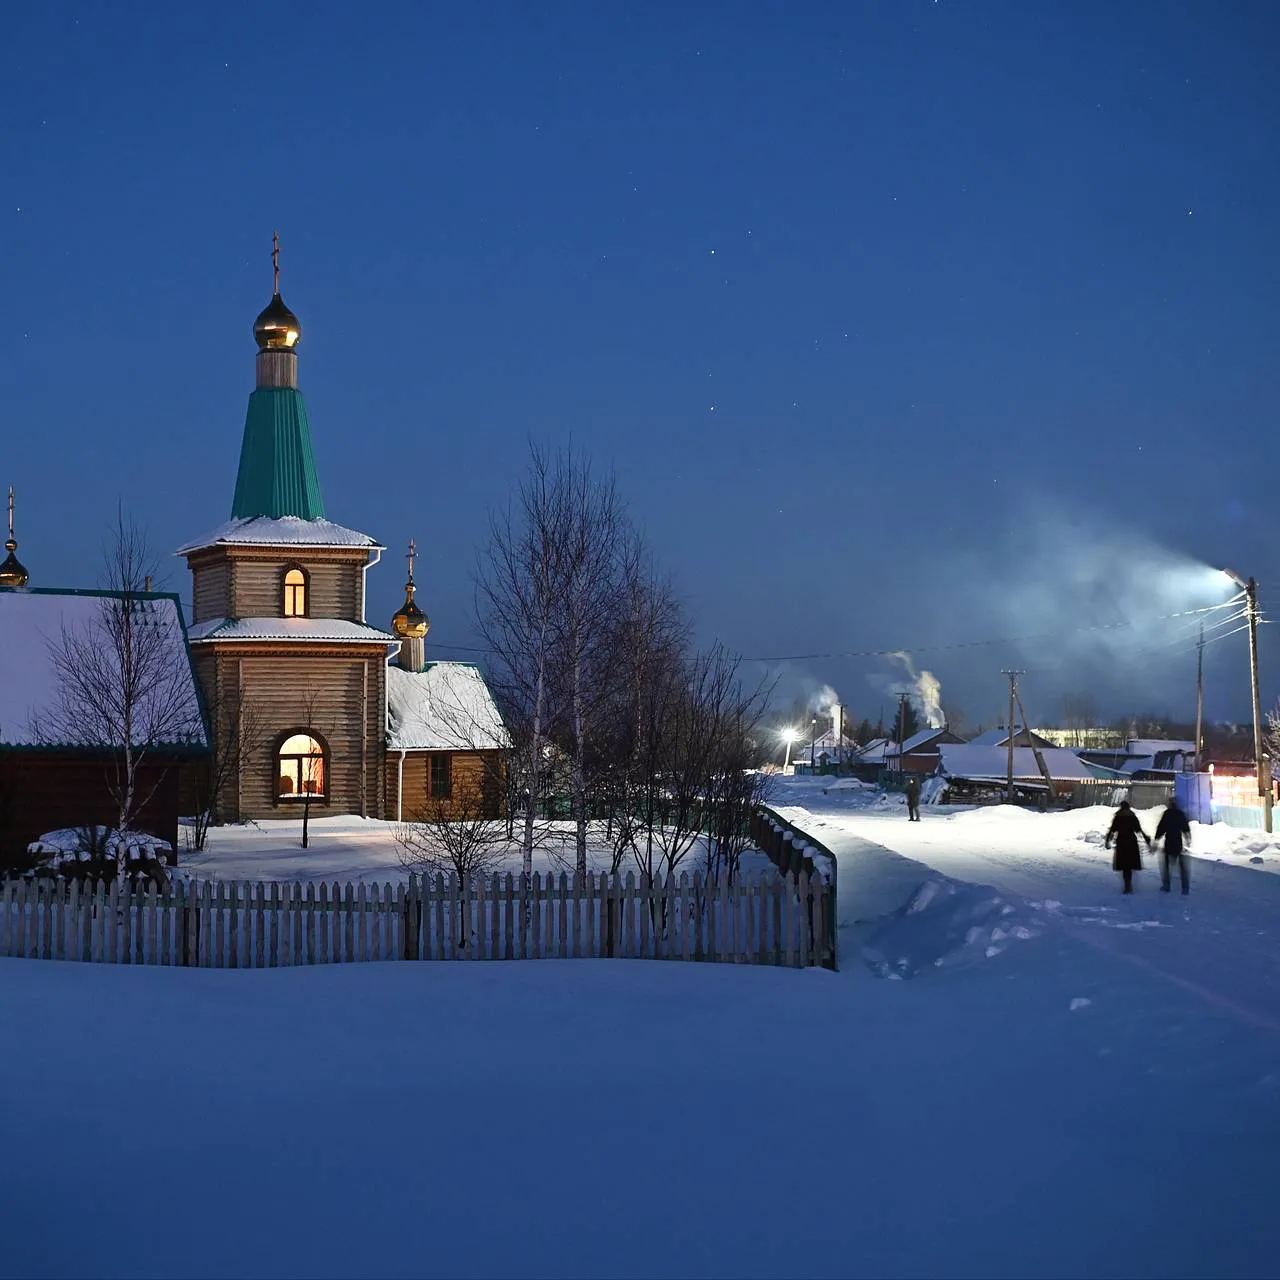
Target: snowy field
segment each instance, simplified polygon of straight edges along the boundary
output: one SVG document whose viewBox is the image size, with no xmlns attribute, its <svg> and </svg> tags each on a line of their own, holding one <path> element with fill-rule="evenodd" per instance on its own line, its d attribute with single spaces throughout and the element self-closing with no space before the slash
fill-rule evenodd
<svg viewBox="0 0 1280 1280">
<path fill-rule="evenodd" d="M 210 828 L 205 852 L 180 852 L 180 867 L 189 877 L 210 881 L 319 882 L 396 884 L 407 880 L 409 872 L 401 864 L 395 823 L 348 816 L 311 818 L 308 849 L 301 848 L 301 819 L 286 819 Z M 566 820 L 542 825 L 542 843 L 534 850 L 533 869 L 539 873 L 572 874 L 575 860 L 574 825 Z M 594 871 L 608 871 L 611 853 L 602 823 L 589 828 L 588 865 Z M 510 845 L 497 870 L 518 875 L 522 864 L 519 840 Z M 702 842 L 680 862 L 677 872 L 695 873 L 704 863 Z M 743 871 L 771 872 L 771 864 L 755 850 L 743 856 Z M 627 859 L 621 870 L 639 873 L 634 862 Z"/>
<path fill-rule="evenodd" d="M 355 965 L 276 971 L 183 971 L 0 960 L 6 1222 L 0 1276 L 1268 1276 L 1277 1272 L 1280 1182 L 1280 888 L 1271 847 L 1195 863 L 1191 898 L 1159 894 L 1151 870 L 1125 900 L 1095 833 L 1107 815 L 927 810 L 910 825 L 897 805 L 796 783 L 774 798 L 839 856 L 843 965 L 841 973 L 616 961 Z M 1196 830 L 1197 850 L 1233 847 L 1234 835 Z"/>
</svg>

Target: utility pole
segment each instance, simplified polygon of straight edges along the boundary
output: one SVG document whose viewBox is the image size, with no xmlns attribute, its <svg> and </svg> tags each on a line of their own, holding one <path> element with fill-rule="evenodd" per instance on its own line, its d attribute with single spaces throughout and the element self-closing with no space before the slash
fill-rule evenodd
<svg viewBox="0 0 1280 1280">
<path fill-rule="evenodd" d="M 1257 587 L 1255 579 L 1251 576 L 1245 584 L 1248 614 L 1251 677 L 1253 704 L 1255 758 L 1259 795 L 1263 798 L 1264 820 L 1264 829 L 1268 834 L 1273 830 L 1272 813 L 1273 791 L 1269 755 L 1263 751 L 1257 639 L 1257 626 L 1259 615 Z"/>
<path fill-rule="evenodd" d="M 1204 625 L 1201 621 L 1200 626 L 1198 647 L 1196 720 L 1195 739 L 1194 770 L 1198 774 L 1201 770 L 1203 707 L 1203 675 Z"/>
<path fill-rule="evenodd" d="M 1009 679 L 1010 684 L 1008 726 L 1007 779 L 1006 802 L 1012 804 L 1014 799 L 1014 768 L 1015 710 L 1017 699 L 1017 678 L 1024 671 L 1006 669 L 1001 672 Z"/>
<path fill-rule="evenodd" d="M 898 760 L 898 772 L 902 774 L 904 767 L 905 725 L 906 707 L 908 699 L 908 694 L 899 694 L 899 708 L 897 728 L 897 733 L 899 749 Z"/>
</svg>

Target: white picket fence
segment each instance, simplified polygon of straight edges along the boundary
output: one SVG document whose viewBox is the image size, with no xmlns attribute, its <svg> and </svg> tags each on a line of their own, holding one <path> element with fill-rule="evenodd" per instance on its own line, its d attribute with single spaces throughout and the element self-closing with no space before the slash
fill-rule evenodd
<svg viewBox="0 0 1280 1280">
<path fill-rule="evenodd" d="M 828 884 L 803 872 L 790 878 L 765 875 L 705 883 L 701 874 L 651 881 L 645 876 L 495 876 L 460 882 L 456 877 L 412 877 L 406 886 L 202 882 L 159 890 L 152 884 L 11 881 L 0 885 L 0 956 L 93 962 L 224 968 L 256 968 L 384 960 L 525 959 L 607 957 L 835 967 Z"/>
</svg>

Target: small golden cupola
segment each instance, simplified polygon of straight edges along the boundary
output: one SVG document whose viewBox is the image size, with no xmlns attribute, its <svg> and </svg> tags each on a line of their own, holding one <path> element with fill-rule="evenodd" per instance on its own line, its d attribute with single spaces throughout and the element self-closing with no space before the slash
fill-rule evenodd
<svg viewBox="0 0 1280 1280">
<path fill-rule="evenodd" d="M 405 602 L 392 618 L 392 630 L 401 642 L 397 663 L 403 669 L 409 671 L 422 671 L 425 665 L 425 640 L 431 625 L 428 616 L 420 609 L 415 600 L 416 588 L 413 571 L 416 554 L 416 543 L 411 539 L 407 556 L 409 567 Z"/>
<path fill-rule="evenodd" d="M 5 543 L 5 547 L 8 553 L 4 561 L 0 563 L 0 587 L 6 588 L 25 587 L 30 579 L 27 570 L 16 557 L 17 543 L 14 532 L 14 491 L 11 485 L 8 492 L 8 537 Z"/>
<path fill-rule="evenodd" d="M 260 351 L 275 350 L 292 350 L 301 338 L 301 326 L 297 317 L 285 304 L 280 293 L 279 278 L 279 236 L 277 232 L 273 236 L 273 263 L 274 285 L 272 298 L 255 320 L 253 330 Z"/>
</svg>

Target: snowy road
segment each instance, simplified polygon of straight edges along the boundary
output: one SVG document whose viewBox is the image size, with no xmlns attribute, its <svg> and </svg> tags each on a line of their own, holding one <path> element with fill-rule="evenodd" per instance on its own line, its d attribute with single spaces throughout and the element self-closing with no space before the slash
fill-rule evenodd
<svg viewBox="0 0 1280 1280">
<path fill-rule="evenodd" d="M 932 870 L 965 884 L 991 886 L 1019 904 L 1019 919 L 1033 919 L 1043 928 L 1063 931 L 1122 962 L 1173 981 L 1225 1012 L 1280 1032 L 1280 876 L 1202 856 L 1192 861 L 1192 895 L 1159 892 L 1158 856 L 1144 854 L 1145 872 L 1137 877 L 1137 893 L 1125 898 L 1101 841 L 1108 810 L 1046 815 L 1005 808 L 952 812 L 925 809 L 920 823 L 908 823 L 900 810 L 853 809 L 845 798 L 806 794 L 803 807 L 779 806 L 779 811 L 839 856 L 841 911 L 846 922 L 881 914 L 901 904 L 903 886 Z M 876 846 L 911 860 L 917 870 L 898 868 L 892 890 L 884 885 L 884 860 L 870 856 Z M 1156 814 L 1142 814 L 1148 832 L 1154 830 Z"/>
</svg>

